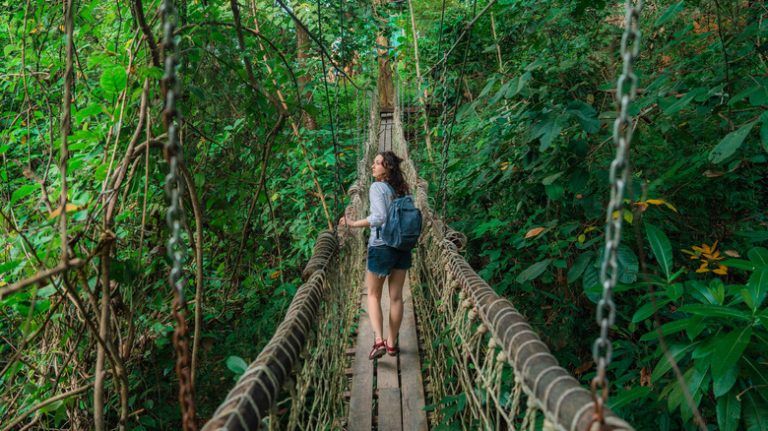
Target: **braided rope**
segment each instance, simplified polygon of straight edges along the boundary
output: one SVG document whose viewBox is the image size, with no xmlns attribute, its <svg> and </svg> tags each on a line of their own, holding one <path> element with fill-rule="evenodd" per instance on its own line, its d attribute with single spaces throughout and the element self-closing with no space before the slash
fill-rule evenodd
<svg viewBox="0 0 768 431">
<path fill-rule="evenodd" d="M 424 345 L 433 347 L 423 352 L 427 366 L 426 388 L 435 409 L 430 420 L 432 424 L 453 423 L 464 429 L 531 429 L 584 430 L 590 427 L 593 402 L 589 391 L 559 365 L 557 361 L 524 318 L 507 299 L 500 297 L 470 266 L 460 254 L 466 243 L 466 236 L 450 228 L 429 205 L 426 182 L 418 178 L 404 141 L 399 113 L 395 111 L 393 130 L 393 150 L 404 157 L 403 171 L 410 184 L 417 184 L 416 200 L 424 215 L 425 227 L 415 261 L 415 270 L 411 271 L 414 304 Z M 607 410 L 605 423 L 615 430 L 632 430 L 631 426 Z M 465 393 L 466 408 L 455 411 L 440 401 Z M 527 409 L 521 410 L 524 395 Z"/>
</svg>

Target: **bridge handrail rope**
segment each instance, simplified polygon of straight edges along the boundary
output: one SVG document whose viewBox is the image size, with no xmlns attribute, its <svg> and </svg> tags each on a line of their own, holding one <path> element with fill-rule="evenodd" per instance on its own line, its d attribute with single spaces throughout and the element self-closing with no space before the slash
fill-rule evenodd
<svg viewBox="0 0 768 431">
<path fill-rule="evenodd" d="M 429 375 L 429 385 L 433 392 L 433 404 L 445 395 L 468 394 L 470 409 L 487 427 L 498 429 L 502 421 L 513 427 L 522 391 L 528 398 L 528 411 L 523 423 L 531 427 L 535 419 L 535 409 L 543 411 L 545 428 L 563 430 L 587 430 L 591 428 L 595 404 L 589 391 L 559 365 L 556 359 L 525 319 L 510 301 L 499 296 L 470 266 L 460 253 L 466 242 L 466 237 L 448 226 L 435 210 L 430 207 L 427 197 L 427 183 L 418 177 L 404 140 L 400 112 L 394 112 L 393 150 L 404 157 L 404 172 L 410 184 L 417 184 L 416 200 L 424 215 L 425 225 L 416 260 L 417 271 L 412 271 L 412 285 L 422 287 L 413 289 L 420 324 L 419 330 L 427 340 L 430 332 L 426 322 L 437 315 L 447 325 L 440 330 L 458 334 L 463 346 L 450 352 L 463 367 L 458 372 L 463 389 L 443 394 L 436 384 L 447 382 L 445 375 Z M 503 400 L 501 370 L 510 366 L 515 376 L 515 385 L 510 400 Z M 632 430 L 631 426 L 606 408 L 604 412 L 607 429 Z M 474 395 L 476 381 L 490 391 L 485 403 Z M 447 358 L 438 353 L 426 361 L 431 364 L 444 364 Z M 468 361 L 474 362 L 475 375 L 469 370 Z M 437 349 L 425 349 L 425 354 L 428 358 Z M 437 301 L 426 301 L 430 293 Z M 490 412 L 490 405 L 494 405 L 497 413 Z M 425 341 L 425 345 L 436 345 Z"/>
</svg>

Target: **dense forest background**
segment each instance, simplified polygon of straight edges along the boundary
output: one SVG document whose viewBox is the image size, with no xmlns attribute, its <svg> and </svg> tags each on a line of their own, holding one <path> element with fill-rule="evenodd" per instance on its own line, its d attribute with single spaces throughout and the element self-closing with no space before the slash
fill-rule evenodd
<svg viewBox="0 0 768 431">
<path fill-rule="evenodd" d="M 183 169 L 188 317 L 198 416 L 207 419 L 238 375 L 268 341 L 301 281 L 300 272 L 318 234 L 338 219 L 366 131 L 369 100 L 376 88 L 381 52 L 388 60 L 403 107 L 412 154 L 451 226 L 468 234 L 467 260 L 498 292 L 510 298 L 540 333 L 562 365 L 587 384 L 594 375 L 591 346 L 598 332 L 594 319 L 608 189 L 624 9 L 618 1 L 544 0 L 373 2 L 346 0 L 331 2 L 179 0 L 177 29 Z M 160 83 L 165 56 L 158 0 L 105 1 L 1 1 L 0 124 L 0 429 L 178 429 L 180 422 L 176 391 L 166 217 L 163 106 Z M 646 1 L 641 18 L 643 37 L 636 67 L 641 87 L 631 111 L 636 120 L 631 152 L 632 181 L 625 204 L 620 266 L 609 405 L 638 429 L 768 430 L 768 212 L 768 6 L 760 0 Z M 67 78 L 67 35 L 73 35 L 71 87 Z"/>
</svg>

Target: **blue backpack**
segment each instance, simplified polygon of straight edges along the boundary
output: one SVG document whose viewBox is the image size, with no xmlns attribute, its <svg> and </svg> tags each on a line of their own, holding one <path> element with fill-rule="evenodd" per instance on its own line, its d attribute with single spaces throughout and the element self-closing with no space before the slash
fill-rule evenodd
<svg viewBox="0 0 768 431">
<path fill-rule="evenodd" d="M 409 251 L 416 246 L 422 227 L 422 215 L 420 210 L 415 207 L 412 196 L 408 195 L 394 199 L 389 208 L 386 223 L 383 229 L 377 227 L 377 235 L 389 246 L 402 251 Z M 388 183 L 387 185 L 396 197 L 394 190 Z"/>
</svg>

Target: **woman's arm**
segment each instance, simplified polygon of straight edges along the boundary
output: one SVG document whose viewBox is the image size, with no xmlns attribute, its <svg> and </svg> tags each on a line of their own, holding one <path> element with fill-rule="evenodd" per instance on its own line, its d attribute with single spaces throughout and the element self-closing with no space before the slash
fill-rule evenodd
<svg viewBox="0 0 768 431">
<path fill-rule="evenodd" d="M 345 215 L 339 221 L 339 226 L 346 226 L 355 228 L 359 228 L 370 227 L 370 223 L 367 218 L 362 219 L 358 220 L 348 220 Z"/>
</svg>

